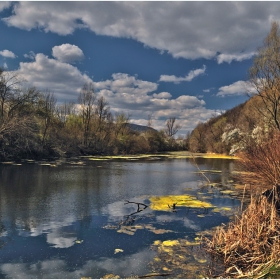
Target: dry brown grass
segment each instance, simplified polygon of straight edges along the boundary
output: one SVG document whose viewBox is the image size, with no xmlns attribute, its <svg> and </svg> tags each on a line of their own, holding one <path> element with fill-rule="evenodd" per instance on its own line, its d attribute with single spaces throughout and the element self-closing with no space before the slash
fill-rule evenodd
<svg viewBox="0 0 280 280">
<path fill-rule="evenodd" d="M 270 135 L 266 141 L 249 147 L 243 153 L 239 154 L 241 171 L 238 175 L 238 179 L 250 186 L 251 200 L 247 208 L 242 212 L 242 207 L 239 215 L 235 217 L 235 220 L 228 224 L 220 227 L 216 230 L 211 240 L 206 238 L 204 243 L 206 250 L 223 262 L 225 269 L 223 278 L 280 278 L 280 133 L 277 131 Z M 267 189 L 264 193 L 264 189 Z"/>
<path fill-rule="evenodd" d="M 252 198 L 251 202 L 247 209 L 238 217 L 232 222 L 226 226 L 219 227 L 214 234 L 212 240 L 205 238 L 205 246 L 207 251 L 216 256 L 222 258 L 225 266 L 225 270 L 223 278 L 256 278 L 271 277 L 273 272 L 279 273 L 280 253 L 280 219 L 273 205 L 269 203 L 265 197 L 261 196 L 257 198 Z"/>
</svg>

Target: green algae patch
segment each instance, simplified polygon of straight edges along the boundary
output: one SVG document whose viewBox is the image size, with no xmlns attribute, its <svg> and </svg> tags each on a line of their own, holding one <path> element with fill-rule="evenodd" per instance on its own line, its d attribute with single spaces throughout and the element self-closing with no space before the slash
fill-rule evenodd
<svg viewBox="0 0 280 280">
<path fill-rule="evenodd" d="M 153 196 L 149 198 L 150 202 L 151 202 L 150 207 L 152 210 L 161 211 L 168 211 L 172 209 L 174 209 L 173 206 L 176 208 L 181 206 L 185 207 L 198 208 L 210 208 L 214 206 L 211 203 L 198 200 L 196 198 L 189 195 L 171 195 L 167 196 Z"/>
</svg>

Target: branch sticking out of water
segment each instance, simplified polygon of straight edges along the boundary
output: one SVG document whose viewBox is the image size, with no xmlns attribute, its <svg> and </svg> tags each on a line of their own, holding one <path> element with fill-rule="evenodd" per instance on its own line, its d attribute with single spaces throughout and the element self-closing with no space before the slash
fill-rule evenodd
<svg viewBox="0 0 280 280">
<path fill-rule="evenodd" d="M 128 203 L 136 204 L 138 206 L 137 211 L 138 212 L 139 212 L 147 208 L 149 206 L 143 203 L 133 202 L 126 200 L 126 203 L 123 204 L 130 204 Z M 140 205 L 144 206 L 144 208 L 140 209 Z"/>
<path fill-rule="evenodd" d="M 197 168 L 199 172 L 199 174 L 200 174 L 206 179 L 209 185 L 211 184 L 211 181 L 209 179 L 201 169 L 200 169 L 195 160 L 195 158 L 196 157 L 192 156 L 193 163 Z"/>
</svg>

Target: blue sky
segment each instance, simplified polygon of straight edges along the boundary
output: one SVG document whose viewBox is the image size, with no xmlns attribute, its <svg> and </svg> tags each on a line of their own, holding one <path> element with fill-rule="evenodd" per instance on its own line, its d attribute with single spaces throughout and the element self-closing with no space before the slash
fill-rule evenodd
<svg viewBox="0 0 280 280">
<path fill-rule="evenodd" d="M 121 111 L 129 114 L 132 123 L 146 125 L 148 116 L 152 116 L 152 126 L 157 129 L 162 129 L 167 118 L 176 117 L 181 128 L 178 134 L 183 136 L 194 128 L 196 124 L 246 101 L 246 82 L 248 78 L 248 71 L 251 66 L 258 47 L 262 46 L 263 40 L 269 32 L 272 21 L 280 19 L 280 2 L 251 1 L 239 2 L 187 2 L 130 1 L 118 2 L 94 1 L 32 2 L 8 2 L 0 1 L 0 66 L 7 71 L 18 71 L 21 78 L 25 80 L 27 86 L 34 86 L 43 91 L 48 90 L 54 93 L 58 103 L 72 101 L 77 102 L 80 89 L 85 83 L 93 82 L 97 96 L 104 96 L 108 102 L 113 113 Z"/>
</svg>

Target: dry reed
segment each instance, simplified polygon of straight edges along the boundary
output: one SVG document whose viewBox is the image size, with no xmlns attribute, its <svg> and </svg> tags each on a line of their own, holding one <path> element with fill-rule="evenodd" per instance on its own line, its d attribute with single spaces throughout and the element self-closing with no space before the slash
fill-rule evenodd
<svg viewBox="0 0 280 280">
<path fill-rule="evenodd" d="M 227 225 L 219 227 L 213 235 L 212 240 L 205 238 L 205 247 L 210 253 L 223 259 L 225 270 L 222 278 L 256 278 L 271 277 L 276 272 L 279 277 L 280 249 L 280 220 L 275 208 L 264 196 L 251 198 L 251 202 L 247 208 L 240 216 L 236 216 L 235 220 Z"/>
</svg>

